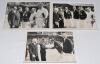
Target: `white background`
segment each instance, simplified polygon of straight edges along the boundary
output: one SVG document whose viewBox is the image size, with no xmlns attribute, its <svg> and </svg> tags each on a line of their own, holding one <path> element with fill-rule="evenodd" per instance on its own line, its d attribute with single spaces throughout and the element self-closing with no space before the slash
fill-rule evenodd
<svg viewBox="0 0 100 64">
<path fill-rule="evenodd" d="M 66 2 L 79 3 L 93 3 L 95 6 L 96 17 L 97 25 L 97 30 L 72 30 L 74 34 L 75 50 L 76 59 L 76 63 L 67 63 L 70 64 L 100 64 L 100 48 L 99 50 L 100 46 L 100 24 L 99 26 L 100 22 L 100 1 L 98 0 L 59 0 L 59 2 L 64 2 L 68 3 Z M 5 30 L 2 28 L 4 21 L 5 16 L 6 4 L 6 0 L 0 0 L 0 64 L 23 64 L 24 62 L 25 48 L 25 44 L 26 42 L 27 32 L 25 32 L 30 30 Z M 44 1 L 48 1 L 46 0 L 41 0 Z M 54 1 L 56 0 L 51 0 Z M 50 63 L 53 64 L 55 63 Z M 44 64 L 43 62 L 42 64 Z M 59 64 L 61 64 L 60 62 Z"/>
</svg>

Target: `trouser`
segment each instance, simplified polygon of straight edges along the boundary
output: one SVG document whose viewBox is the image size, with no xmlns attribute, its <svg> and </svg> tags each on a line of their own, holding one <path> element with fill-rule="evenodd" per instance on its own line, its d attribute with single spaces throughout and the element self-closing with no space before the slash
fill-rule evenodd
<svg viewBox="0 0 100 64">
<path fill-rule="evenodd" d="M 39 61 L 39 60 L 38 56 L 33 57 L 31 53 L 30 55 L 30 60 L 33 61 Z"/>
<path fill-rule="evenodd" d="M 59 21 L 59 28 L 64 28 L 64 20 L 63 19 Z"/>
<path fill-rule="evenodd" d="M 13 26 L 14 25 L 10 24 L 10 28 L 13 28 Z"/>
<path fill-rule="evenodd" d="M 41 59 L 42 61 L 46 61 L 46 50 L 45 49 L 40 51 L 41 55 Z"/>
<path fill-rule="evenodd" d="M 9 23 L 10 28 L 13 28 L 13 21 L 8 21 Z"/>
</svg>

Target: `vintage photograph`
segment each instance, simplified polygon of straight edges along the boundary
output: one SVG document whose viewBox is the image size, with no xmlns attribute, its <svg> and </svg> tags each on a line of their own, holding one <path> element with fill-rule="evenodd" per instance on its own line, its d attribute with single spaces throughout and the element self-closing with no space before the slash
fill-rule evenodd
<svg viewBox="0 0 100 64">
<path fill-rule="evenodd" d="M 32 28 L 49 28 L 49 18 L 50 4 L 49 2 L 9 2 L 7 3 L 6 12 L 6 16 L 4 24 L 5 29 L 6 28 L 11 28 L 9 29 L 14 28 L 29 28 L 27 29 Z"/>
<path fill-rule="evenodd" d="M 28 32 L 27 35 L 26 51 L 25 54 L 25 62 L 43 62 L 41 61 L 48 62 L 75 62 L 75 57 L 74 52 L 75 54 L 74 50 L 74 46 L 73 33 L 71 32 Z"/>
<path fill-rule="evenodd" d="M 82 3 L 78 4 L 66 4 L 58 3 L 54 3 L 53 6 L 53 28 L 71 28 L 86 29 L 95 29 L 96 27 L 96 23 L 94 11 L 96 11 L 94 9 L 94 5 L 92 4 L 80 4 Z"/>
</svg>

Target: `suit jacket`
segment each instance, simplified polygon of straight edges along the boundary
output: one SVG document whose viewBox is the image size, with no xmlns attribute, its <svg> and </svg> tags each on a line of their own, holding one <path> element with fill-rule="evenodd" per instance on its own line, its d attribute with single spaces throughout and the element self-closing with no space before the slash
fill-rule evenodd
<svg viewBox="0 0 100 64">
<path fill-rule="evenodd" d="M 53 16 L 53 20 L 54 28 L 63 28 L 64 26 L 64 22 L 61 14 L 59 13 L 55 13 L 54 11 Z M 59 24 L 60 25 L 56 25 L 55 22 L 58 22 Z"/>
<path fill-rule="evenodd" d="M 8 20 L 9 24 L 13 24 L 13 22 L 14 12 L 12 11 L 11 10 L 8 14 Z"/>
<path fill-rule="evenodd" d="M 15 26 L 19 26 L 20 16 L 20 14 L 17 10 L 16 12 L 10 11 L 8 15 L 8 20 L 9 24 L 11 24 Z"/>
<path fill-rule="evenodd" d="M 23 18 L 24 22 L 28 22 L 31 14 L 29 11 L 25 11 L 23 14 Z"/>
<path fill-rule="evenodd" d="M 81 10 L 80 13 L 80 19 L 83 20 L 87 18 L 87 15 L 85 11 L 83 10 Z"/>
<path fill-rule="evenodd" d="M 46 50 L 45 45 L 41 44 L 40 43 L 40 48 L 41 48 L 40 52 L 45 55 L 46 54 Z"/>
<path fill-rule="evenodd" d="M 73 13 L 74 20 L 75 19 L 79 19 L 79 11 L 77 10 L 76 9 Z"/>
<path fill-rule="evenodd" d="M 24 20 L 23 19 L 23 11 L 18 12 L 20 13 L 20 21 Z"/>
<path fill-rule="evenodd" d="M 27 46 L 29 46 L 29 53 L 33 55 L 34 54 L 36 56 L 38 56 L 38 52 L 37 45 L 35 45 L 32 43 L 31 43 Z"/>
<path fill-rule="evenodd" d="M 53 22 L 54 26 L 52 27 L 56 28 L 60 27 L 54 23 L 56 22 L 59 22 L 59 14 L 54 12 L 53 12 Z"/>
<path fill-rule="evenodd" d="M 72 18 L 72 15 L 70 11 L 66 12 L 67 11 L 64 11 L 64 15 L 65 19 L 68 19 Z"/>
<path fill-rule="evenodd" d="M 63 44 L 63 52 L 67 53 L 71 53 L 73 49 L 71 42 L 67 39 L 66 38 Z"/>
<path fill-rule="evenodd" d="M 60 53 L 63 51 L 62 47 L 59 43 L 55 42 L 54 41 L 54 46 L 58 51 Z"/>
</svg>

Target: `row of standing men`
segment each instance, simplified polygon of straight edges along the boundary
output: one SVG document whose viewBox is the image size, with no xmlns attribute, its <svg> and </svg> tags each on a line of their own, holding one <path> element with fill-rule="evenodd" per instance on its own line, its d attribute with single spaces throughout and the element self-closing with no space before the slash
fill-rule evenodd
<svg viewBox="0 0 100 64">
<path fill-rule="evenodd" d="M 37 28 L 41 28 L 46 27 L 46 25 L 48 17 L 48 10 L 46 8 L 45 9 L 43 5 L 39 5 L 38 8 L 33 8 L 32 7 L 31 12 L 27 6 L 25 9 L 25 11 L 23 11 L 22 7 L 18 7 L 14 6 L 15 7 L 11 8 L 11 10 L 8 14 L 8 21 L 10 28 L 20 28 L 18 27 L 22 26 L 22 28 L 31 28 L 32 27 Z"/>
<path fill-rule="evenodd" d="M 94 21 L 95 23 L 95 18 L 94 11 L 92 11 L 91 7 L 87 7 L 86 10 L 82 7 L 77 7 L 79 8 L 73 7 L 73 11 L 69 10 L 68 6 L 67 8 L 66 6 L 64 9 L 61 7 L 55 7 L 53 13 L 53 22 L 54 26 L 52 27 L 57 28 L 71 28 L 75 27 L 75 29 L 78 25 L 79 27 L 79 22 L 80 22 L 80 26 L 85 23 L 85 26 L 89 26 L 93 27 Z M 73 27 L 71 26 L 73 23 L 74 26 Z M 72 23 L 72 24 L 71 25 L 71 23 Z M 86 25 L 86 23 L 87 23 L 87 24 Z M 77 26 L 75 26 L 75 25 L 76 25 Z"/>
</svg>

